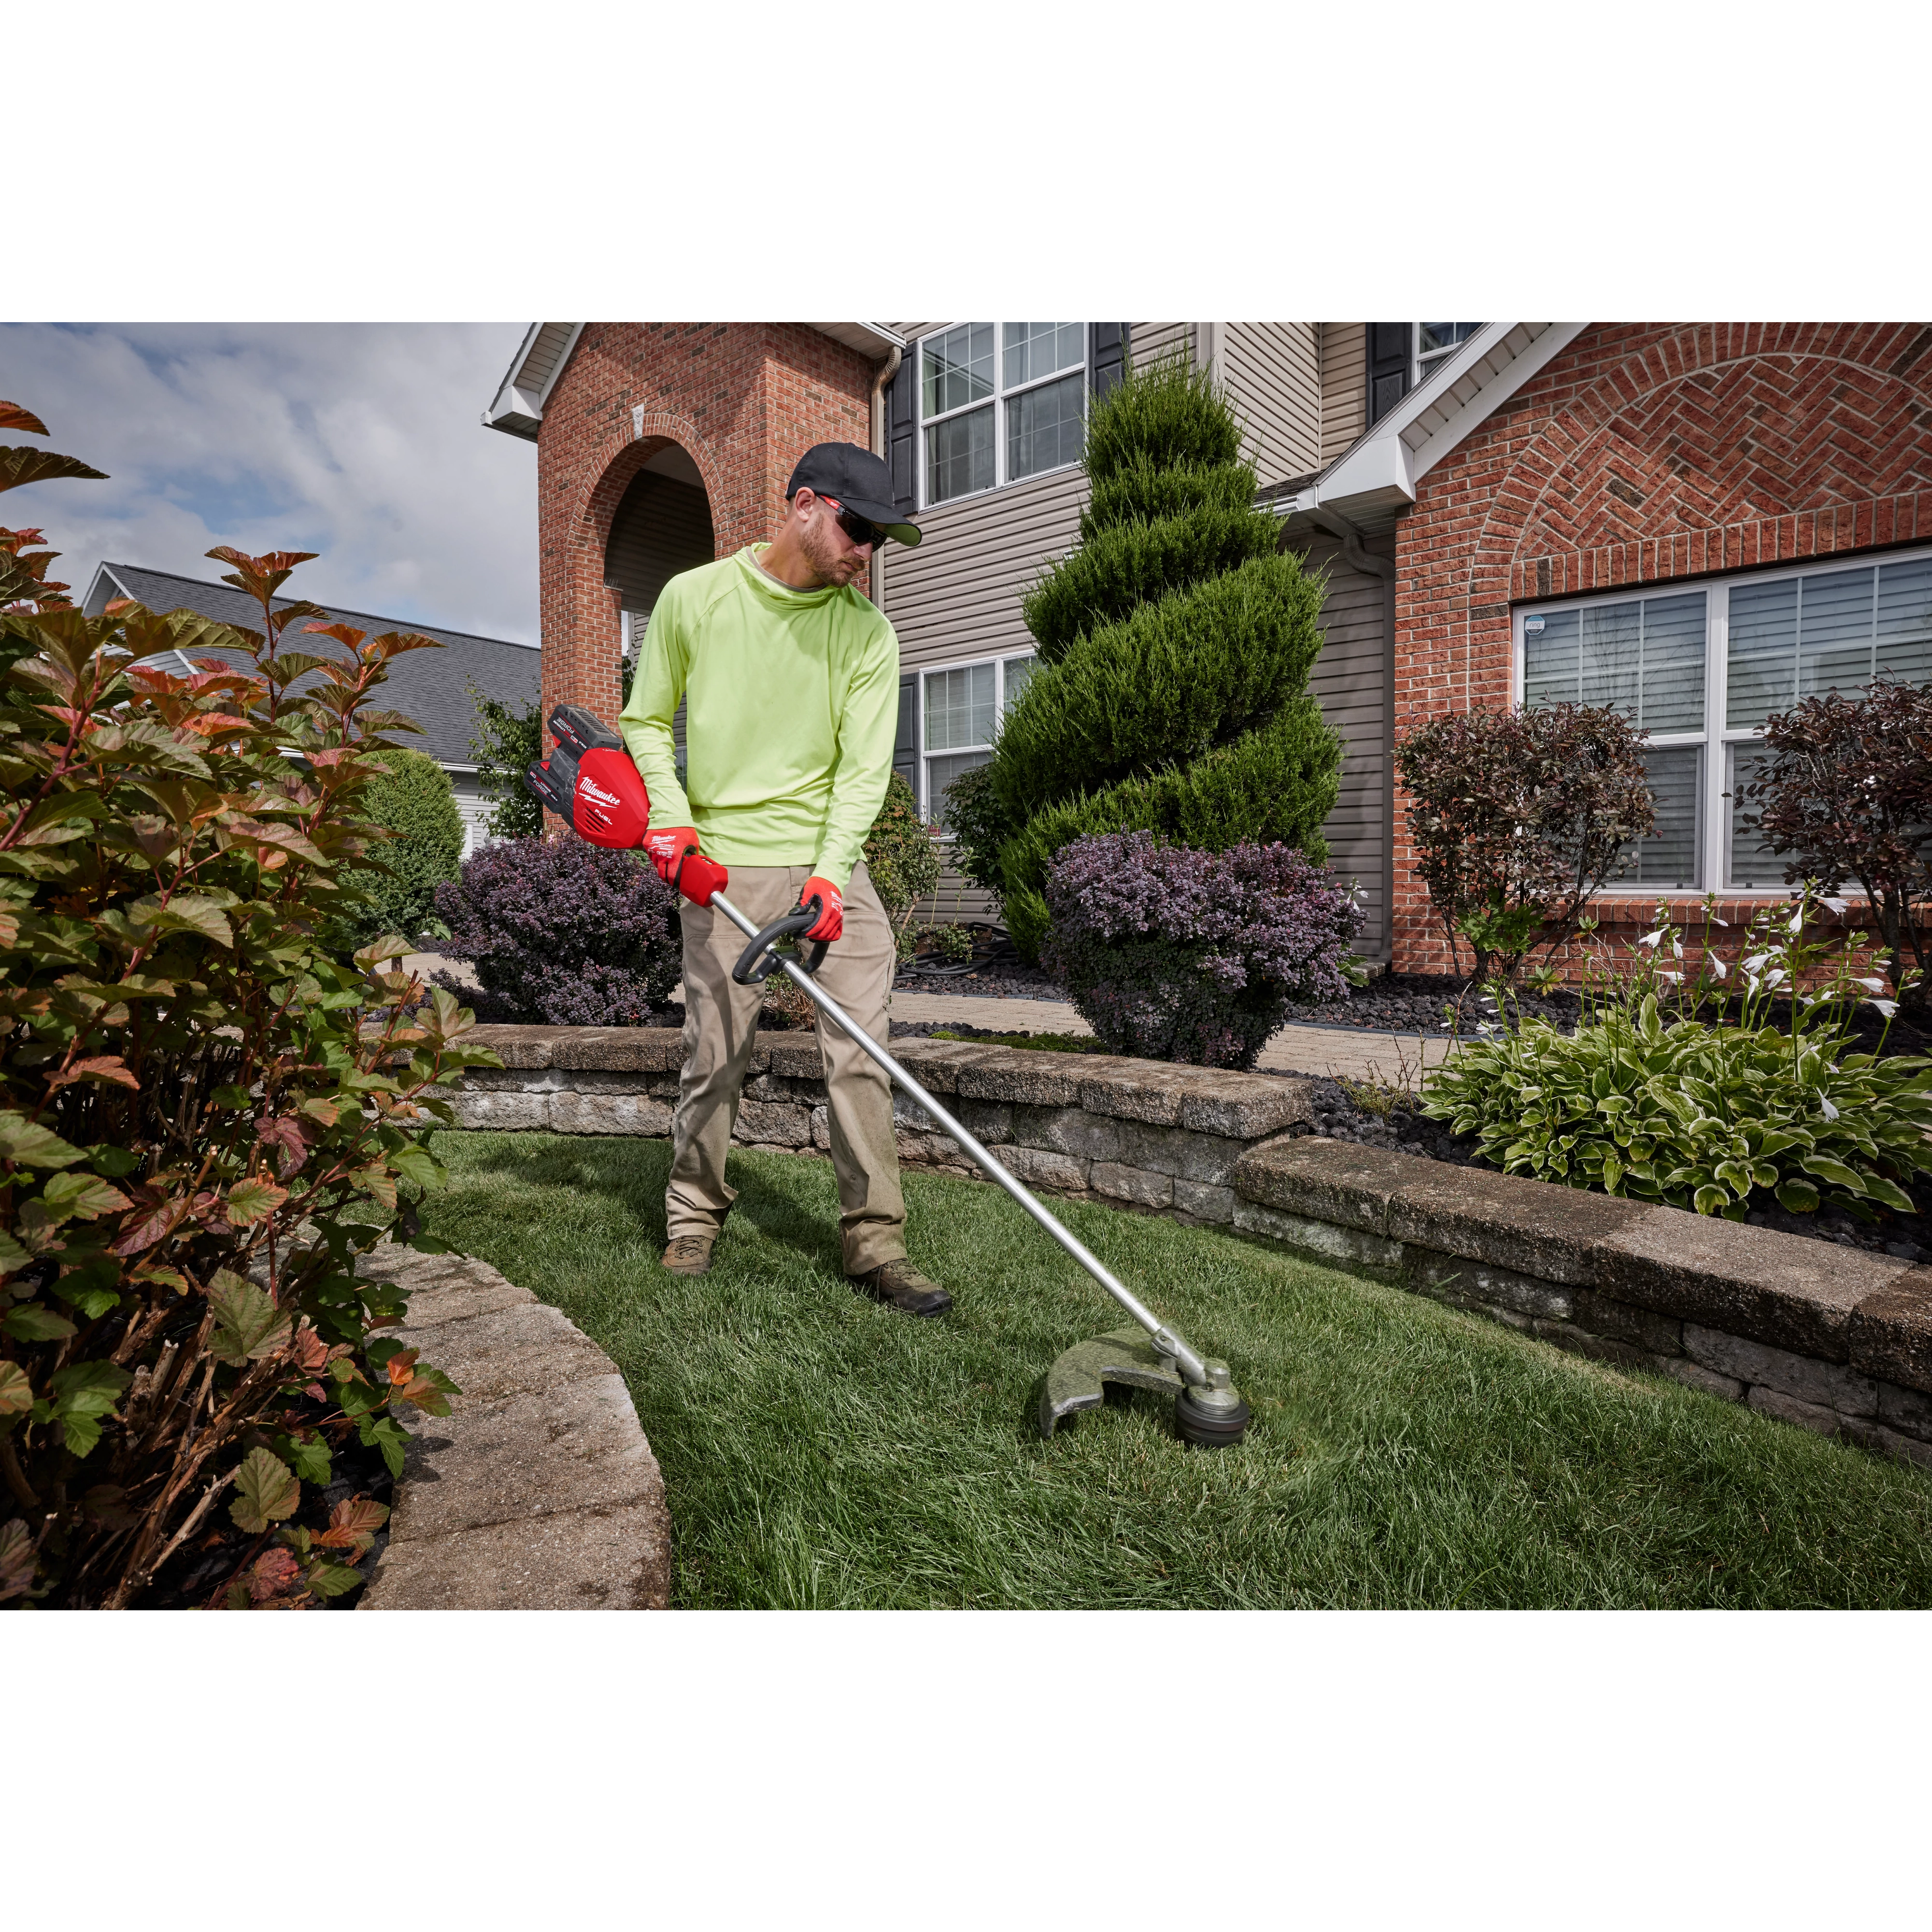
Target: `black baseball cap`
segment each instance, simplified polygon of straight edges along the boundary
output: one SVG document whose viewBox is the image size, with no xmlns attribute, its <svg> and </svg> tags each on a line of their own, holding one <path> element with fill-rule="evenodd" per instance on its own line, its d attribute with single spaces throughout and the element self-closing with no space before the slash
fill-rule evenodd
<svg viewBox="0 0 1932 1932">
<path fill-rule="evenodd" d="M 922 535 L 916 524 L 903 520 L 895 505 L 890 472 L 885 460 L 857 444 L 831 442 L 813 446 L 805 453 L 792 472 L 785 494 L 789 502 L 802 488 L 836 499 L 843 507 L 875 525 L 903 546 L 917 547 Z"/>
</svg>

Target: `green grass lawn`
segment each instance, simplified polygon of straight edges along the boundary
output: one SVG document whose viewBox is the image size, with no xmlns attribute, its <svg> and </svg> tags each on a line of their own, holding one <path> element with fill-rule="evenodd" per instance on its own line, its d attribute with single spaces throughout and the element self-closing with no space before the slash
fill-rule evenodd
<svg viewBox="0 0 1932 1932">
<path fill-rule="evenodd" d="M 1187 1449 L 1172 1435 L 1171 1406 L 1142 1394 L 1043 1442 L 1030 1421 L 1030 1390 L 1060 1349 L 1121 1323 L 1115 1307 L 998 1192 L 983 1184 L 908 1174 L 911 1259 L 952 1290 L 958 1306 L 942 1320 L 914 1320 L 856 1298 L 840 1277 L 832 1172 L 820 1160 L 734 1154 L 739 1199 L 709 1276 L 685 1280 L 658 1269 L 668 1146 L 648 1141 L 475 1133 L 438 1136 L 453 1182 L 428 1216 L 434 1232 L 554 1303 L 603 1346 L 624 1372 L 665 1477 L 674 1526 L 676 1603 L 698 1607 L 1896 1606 L 1932 1604 L 1932 1485 L 1924 1477 L 1660 1380 L 1627 1376 L 1396 1290 L 1220 1234 L 1078 1204 L 1064 1210 L 1081 1236 L 1204 1352 L 1226 1356 L 1256 1417 L 1244 1444 L 1220 1453 Z"/>
</svg>

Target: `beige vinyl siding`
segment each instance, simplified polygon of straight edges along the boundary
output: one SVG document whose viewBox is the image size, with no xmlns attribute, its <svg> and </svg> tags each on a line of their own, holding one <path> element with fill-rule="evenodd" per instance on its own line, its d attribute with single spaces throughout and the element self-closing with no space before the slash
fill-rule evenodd
<svg viewBox="0 0 1932 1932">
<path fill-rule="evenodd" d="M 1159 358 L 1178 351 L 1192 356 L 1194 351 L 1196 325 L 1192 322 L 1156 322 L 1130 323 L 1129 352 L 1132 365 L 1142 368 Z"/>
<path fill-rule="evenodd" d="M 713 528 L 706 491 L 672 477 L 641 471 L 627 489 L 614 519 L 607 550 L 604 581 L 619 590 L 622 609 L 646 622 L 663 586 L 672 576 L 715 560 Z"/>
<path fill-rule="evenodd" d="M 1343 740 L 1343 760 L 1337 803 L 1323 829 L 1329 848 L 1328 862 L 1342 881 L 1359 883 L 1366 920 L 1355 949 L 1364 958 L 1387 958 L 1390 950 L 1386 911 L 1390 764 L 1390 724 L 1386 594 L 1383 580 L 1350 568 L 1336 542 L 1322 538 L 1304 554 L 1308 568 L 1326 573 L 1328 586 L 1321 620 L 1324 641 L 1311 674 L 1309 688 Z M 1393 554 L 1393 538 L 1364 544 L 1377 554 Z"/>
<path fill-rule="evenodd" d="M 1321 430 L 1318 466 L 1324 468 L 1339 458 L 1361 435 L 1366 427 L 1366 324 L 1329 322 L 1320 324 Z"/>
<path fill-rule="evenodd" d="M 898 637 L 902 671 L 976 661 L 1032 649 L 1022 612 L 1022 600 L 1046 562 L 1073 547 L 1088 488 L 1082 471 L 1070 470 L 927 510 L 920 516 L 923 541 L 916 550 L 888 547 L 884 567 L 884 609 Z M 935 909 L 920 910 L 922 919 L 986 919 L 993 916 L 988 898 L 946 867 L 934 897 Z"/>
<path fill-rule="evenodd" d="M 1242 452 L 1264 488 L 1290 478 L 1311 475 L 1318 467 L 1322 398 L 1318 325 L 1306 322 L 1228 322 L 1220 332 L 1218 373 L 1247 429 Z"/>
</svg>

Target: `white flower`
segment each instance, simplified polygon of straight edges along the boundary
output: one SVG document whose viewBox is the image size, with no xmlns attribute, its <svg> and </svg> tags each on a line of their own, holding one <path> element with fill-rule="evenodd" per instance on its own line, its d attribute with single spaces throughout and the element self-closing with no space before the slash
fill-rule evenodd
<svg viewBox="0 0 1932 1932">
<path fill-rule="evenodd" d="M 1641 937 L 1637 943 L 1640 945 L 1647 947 L 1654 947 L 1664 938 L 1666 928 L 1660 928 L 1657 930 Z"/>
<path fill-rule="evenodd" d="M 1860 977 L 1855 982 L 1862 985 L 1874 993 L 1882 993 L 1884 989 L 1884 982 L 1877 977 Z"/>
<path fill-rule="evenodd" d="M 1804 922 L 1803 914 L 1802 910 L 1793 916 L 1788 925 L 1787 930 L 1790 934 L 1795 936 L 1802 933 Z"/>
<path fill-rule="evenodd" d="M 1822 898 L 1820 902 L 1836 914 L 1842 916 L 1847 909 L 1849 902 L 1840 897 L 1831 896 Z"/>
<path fill-rule="evenodd" d="M 1840 1117 L 1839 1111 L 1828 1097 L 1821 1094 L 1818 1096 L 1820 1108 L 1827 1120 L 1834 1120 Z"/>
<path fill-rule="evenodd" d="M 1721 959 L 1712 956 L 1707 958 L 1707 963 L 1712 970 L 1720 980 L 1727 978 L 1729 968 Z"/>
<path fill-rule="evenodd" d="M 1769 952 L 1760 952 L 1744 959 L 1742 962 L 1742 968 L 1748 974 L 1756 974 L 1771 956 Z"/>
<path fill-rule="evenodd" d="M 1888 1021 L 1894 1016 L 1898 1010 L 1898 1003 L 1892 999 L 1875 998 L 1866 1002 L 1874 1006 Z"/>
</svg>

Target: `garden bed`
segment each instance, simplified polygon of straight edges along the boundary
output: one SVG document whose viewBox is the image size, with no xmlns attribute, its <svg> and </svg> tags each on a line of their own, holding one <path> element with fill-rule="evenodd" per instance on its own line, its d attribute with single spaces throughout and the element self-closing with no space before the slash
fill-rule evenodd
<svg viewBox="0 0 1932 1932">
<path fill-rule="evenodd" d="M 1932 1604 L 1932 1485 L 1921 1472 L 1858 1454 L 1667 1380 L 1627 1375 L 1385 1285 L 1228 1234 L 1076 1203 L 1065 1210 L 1076 1230 L 1197 1344 L 1226 1355 L 1256 1417 L 1244 1444 L 1216 1454 L 1186 1450 L 1172 1437 L 1170 1406 L 1142 1394 L 1042 1442 L 1027 1419 L 1031 1385 L 1060 1350 L 1119 1321 L 1094 1287 L 993 1190 L 938 1175 L 907 1176 L 912 1258 L 958 1298 L 944 1322 L 914 1322 L 854 1295 L 839 1276 L 836 1181 L 827 1163 L 750 1153 L 733 1156 L 740 1196 L 710 1276 L 674 1278 L 656 1266 L 669 1148 L 652 1140 L 480 1134 L 438 1136 L 454 1179 L 429 1216 L 436 1234 L 531 1287 L 597 1340 L 625 1375 L 663 1471 L 676 1532 L 673 1604 L 688 1607 L 1901 1607 Z"/>
</svg>

